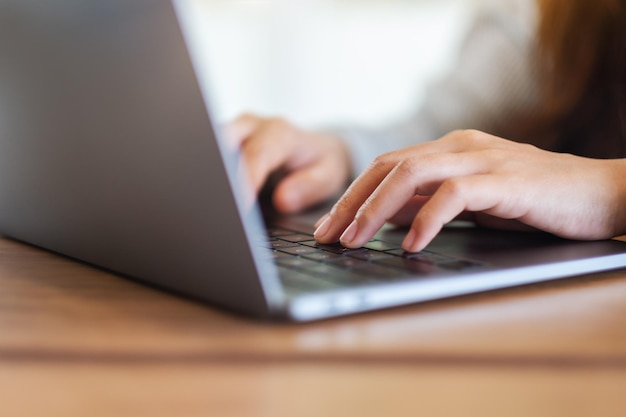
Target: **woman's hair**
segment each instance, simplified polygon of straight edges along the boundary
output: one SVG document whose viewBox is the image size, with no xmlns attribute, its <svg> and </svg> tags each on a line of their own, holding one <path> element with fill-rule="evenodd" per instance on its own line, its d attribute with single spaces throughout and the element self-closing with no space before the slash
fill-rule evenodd
<svg viewBox="0 0 626 417">
<path fill-rule="evenodd" d="M 626 155 L 626 0 L 537 0 L 540 14 L 538 37 L 542 62 L 544 105 L 542 112 L 556 131 L 555 150 L 597 157 L 622 157 Z"/>
</svg>

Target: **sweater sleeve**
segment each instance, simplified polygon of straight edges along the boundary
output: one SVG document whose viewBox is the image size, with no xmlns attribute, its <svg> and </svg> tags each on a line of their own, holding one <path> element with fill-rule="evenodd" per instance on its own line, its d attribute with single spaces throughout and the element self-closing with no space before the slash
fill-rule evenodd
<svg viewBox="0 0 626 417">
<path fill-rule="evenodd" d="M 539 97 L 537 80 L 535 35 L 536 29 L 536 11 L 534 0 L 511 0 L 506 2 L 492 1 L 480 8 L 462 46 L 453 70 L 428 88 L 424 102 L 411 118 L 378 130 L 369 130 L 348 128 L 339 130 L 340 135 L 349 147 L 352 157 L 353 174 L 358 175 L 377 155 L 425 141 L 436 139 L 454 130 L 471 128 L 499 134 L 507 131 L 506 126 L 516 116 L 537 106 Z"/>
</svg>

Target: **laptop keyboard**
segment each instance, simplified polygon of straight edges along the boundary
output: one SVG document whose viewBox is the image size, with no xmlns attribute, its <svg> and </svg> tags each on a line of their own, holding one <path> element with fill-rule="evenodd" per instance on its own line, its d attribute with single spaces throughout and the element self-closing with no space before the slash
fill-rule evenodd
<svg viewBox="0 0 626 417">
<path fill-rule="evenodd" d="M 355 249 L 344 248 L 340 244 L 322 245 L 317 243 L 312 235 L 279 228 L 269 228 L 268 239 L 263 245 L 269 249 L 270 256 L 277 264 L 283 284 L 307 291 L 329 289 L 340 287 L 387 282 L 430 275 L 463 270 L 480 266 L 478 262 L 453 257 L 425 250 L 417 253 L 405 253 L 399 246 L 378 240 L 372 240 L 361 248 Z"/>
</svg>

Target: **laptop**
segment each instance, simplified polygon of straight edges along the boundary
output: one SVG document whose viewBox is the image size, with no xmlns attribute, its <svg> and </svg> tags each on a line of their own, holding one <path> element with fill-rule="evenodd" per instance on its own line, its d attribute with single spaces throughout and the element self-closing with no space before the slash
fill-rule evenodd
<svg viewBox="0 0 626 417">
<path fill-rule="evenodd" d="M 451 224 L 421 253 L 408 256 L 399 247 L 405 231 L 386 227 L 362 249 L 346 250 L 337 245 L 317 246 L 312 238 L 313 223 L 321 214 L 315 211 L 287 218 L 263 214 L 259 204 L 249 208 L 237 177 L 239 157 L 223 143 L 211 120 L 210 104 L 200 88 L 177 14 L 178 3 L 164 0 L 0 0 L 0 232 L 5 236 L 74 258 L 141 282 L 254 317 L 307 321 L 624 267 L 626 263 L 626 243 L 615 241 L 574 242 L 539 233 L 516 233 L 482 229 L 462 224 Z"/>
</svg>

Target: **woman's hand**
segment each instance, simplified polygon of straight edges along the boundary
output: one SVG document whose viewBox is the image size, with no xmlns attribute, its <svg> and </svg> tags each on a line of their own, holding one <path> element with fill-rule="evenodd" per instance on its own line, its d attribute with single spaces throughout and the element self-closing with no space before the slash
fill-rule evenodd
<svg viewBox="0 0 626 417">
<path fill-rule="evenodd" d="M 385 222 L 412 225 L 402 245 L 405 250 L 411 252 L 420 251 L 431 241 L 444 225 L 462 214 L 470 214 L 479 224 L 505 228 L 536 228 L 562 237 L 578 239 L 598 239 L 612 237 L 625 231 L 626 220 L 622 207 L 626 201 L 625 182 L 626 164 L 625 160 L 597 160 L 545 151 L 530 145 L 513 142 L 476 131 L 456 131 L 434 142 L 421 144 L 385 154 L 377 158 L 364 173 L 357 178 L 329 213 L 320 220 L 314 237 L 321 243 L 340 242 L 348 248 L 360 247 L 368 241 Z"/>
<path fill-rule="evenodd" d="M 278 211 L 286 213 L 296 212 L 332 197 L 344 189 L 351 171 L 349 154 L 345 145 L 335 136 L 302 131 L 282 119 L 272 118 L 263 118 L 247 114 L 242 116 L 226 127 L 226 136 L 233 145 L 240 150 L 254 195 L 257 195 L 272 173 L 280 171 L 281 177 L 275 187 L 272 197 L 273 204 Z"/>
</svg>

